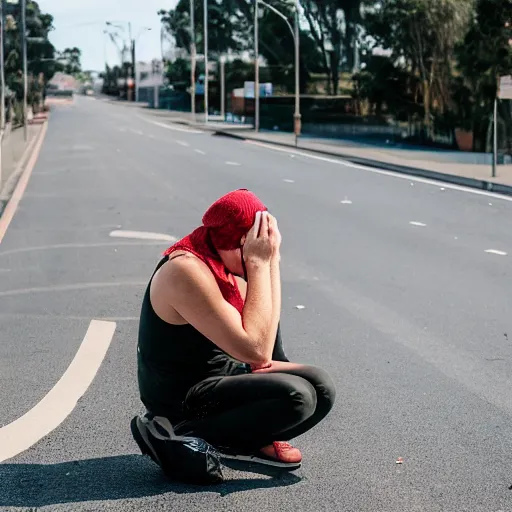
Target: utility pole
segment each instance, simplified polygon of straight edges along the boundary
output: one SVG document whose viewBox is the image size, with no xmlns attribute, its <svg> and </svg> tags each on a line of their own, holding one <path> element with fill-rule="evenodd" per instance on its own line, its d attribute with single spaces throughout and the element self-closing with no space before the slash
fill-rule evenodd
<svg viewBox="0 0 512 512">
<path fill-rule="evenodd" d="M 300 0 L 296 0 L 295 11 L 295 107 L 294 122 L 295 144 L 297 147 L 298 143 L 298 138 L 301 133 L 301 122 L 300 99 L 300 41 L 299 12 Z"/>
<path fill-rule="evenodd" d="M 0 126 L 2 137 L 0 137 L 0 142 L 3 135 L 5 128 L 6 121 L 5 102 L 5 91 L 6 87 L 5 80 L 5 66 L 4 53 L 5 21 L 6 17 L 5 8 L 5 0 L 1 0 L 0 8 L 1 10 L 1 15 L 0 50 L 0 75 L 1 85 Z"/>
<path fill-rule="evenodd" d="M 138 68 L 136 58 L 136 43 L 135 41 L 133 42 L 132 53 L 133 69 L 134 77 L 134 81 L 135 101 L 138 102 L 139 100 L 139 87 L 140 75 L 138 71 Z"/>
<path fill-rule="evenodd" d="M 0 188 L 2 181 L 2 145 L 5 128 L 6 115 L 5 114 L 5 74 L 4 51 L 5 16 L 5 0 L 1 0 L 0 7 L 1 10 L 0 15 L 1 24 L 0 37 L 0 69 L 1 91 L 0 132 Z"/>
<path fill-rule="evenodd" d="M 208 0 L 204 0 L 204 54 L 205 70 L 204 93 L 205 120 L 206 124 L 208 121 L 208 116 L 209 112 L 208 107 L 209 74 L 208 65 Z"/>
<path fill-rule="evenodd" d="M 226 95 L 225 86 L 225 64 L 226 58 L 223 54 L 220 58 L 220 71 L 221 93 L 221 116 L 223 121 L 225 121 L 225 99 Z"/>
<path fill-rule="evenodd" d="M 496 93 L 494 100 L 493 121 L 493 149 L 492 172 L 492 177 L 496 177 L 497 173 L 498 144 L 498 101 L 500 97 L 500 90 L 501 80 L 499 75 L 497 72 L 496 77 L 497 86 Z"/>
<path fill-rule="evenodd" d="M 255 109 L 254 126 L 255 131 L 258 132 L 260 127 L 260 97 L 259 74 L 259 0 L 255 0 L 254 28 L 255 50 L 255 71 L 254 94 L 254 98 L 255 102 L 254 105 Z"/>
<path fill-rule="evenodd" d="M 28 71 L 27 48 L 26 19 L 26 0 L 21 0 L 21 18 L 22 22 L 21 33 L 21 42 L 23 58 L 23 75 L 24 79 L 23 82 L 24 86 L 23 105 L 24 127 L 24 137 L 25 141 L 28 141 Z"/>
<path fill-rule="evenodd" d="M 190 50 L 191 58 L 191 113 L 195 121 L 196 105 L 196 89 L 195 85 L 196 81 L 195 73 L 196 69 L 196 48 L 195 25 L 195 0 L 190 0 L 190 30 L 191 46 Z"/>
</svg>

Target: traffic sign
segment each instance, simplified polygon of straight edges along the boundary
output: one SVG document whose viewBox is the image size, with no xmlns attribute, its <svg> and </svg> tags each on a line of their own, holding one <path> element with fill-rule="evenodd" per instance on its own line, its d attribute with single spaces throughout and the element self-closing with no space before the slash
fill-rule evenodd
<svg viewBox="0 0 512 512">
<path fill-rule="evenodd" d="M 512 75 L 510 76 L 502 76 L 500 79 L 499 90 L 498 97 L 501 99 L 508 99 L 512 100 Z"/>
</svg>

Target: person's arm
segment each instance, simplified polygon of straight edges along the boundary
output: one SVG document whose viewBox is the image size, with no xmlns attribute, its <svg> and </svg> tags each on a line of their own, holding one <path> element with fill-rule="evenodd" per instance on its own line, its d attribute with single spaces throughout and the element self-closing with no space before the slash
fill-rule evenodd
<svg viewBox="0 0 512 512">
<path fill-rule="evenodd" d="M 270 271 L 267 264 L 256 265 L 251 263 L 246 266 L 250 277 L 244 309 L 242 315 L 224 299 L 212 273 L 206 265 L 194 256 L 189 256 L 174 260 L 163 277 L 167 282 L 163 284 L 166 290 L 168 303 L 191 325 L 233 358 L 257 367 L 270 363 L 275 340 L 269 344 L 272 315 L 272 306 L 270 296 Z"/>
<path fill-rule="evenodd" d="M 247 271 L 248 283 L 245 303 L 242 315 L 224 299 L 213 275 L 205 263 L 194 257 L 180 258 L 172 262 L 167 273 L 168 282 L 166 288 L 169 304 L 191 325 L 232 357 L 257 367 L 270 363 L 275 341 L 270 335 L 272 327 L 272 295 L 270 273 L 270 263 L 275 250 L 276 239 L 269 225 L 268 215 L 256 213 L 256 220 L 245 241 L 243 255 Z"/>
<path fill-rule="evenodd" d="M 280 257 L 278 255 L 271 260 L 270 267 L 271 294 L 272 308 L 272 318 L 270 336 L 274 344 L 277 338 L 278 329 L 281 315 L 281 286 L 280 263 Z"/>
</svg>

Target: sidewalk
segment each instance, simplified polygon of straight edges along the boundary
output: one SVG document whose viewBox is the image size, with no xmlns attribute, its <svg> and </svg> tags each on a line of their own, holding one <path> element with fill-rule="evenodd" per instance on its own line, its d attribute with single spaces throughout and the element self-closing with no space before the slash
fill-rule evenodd
<svg viewBox="0 0 512 512">
<path fill-rule="evenodd" d="M 28 125 L 28 140 L 24 141 L 24 131 L 22 126 L 6 133 L 1 143 L 1 162 L 0 185 L 0 216 L 5 205 L 9 199 L 23 170 L 23 167 L 29 157 L 30 149 L 39 133 L 42 128 L 43 120 L 47 118 L 47 113 L 42 113 L 34 118 L 33 122 Z"/>
<path fill-rule="evenodd" d="M 452 162 L 447 158 L 444 162 L 439 152 L 407 149 L 374 147 L 336 139 L 300 137 L 296 146 L 295 135 L 281 132 L 256 132 L 248 125 L 227 123 L 215 117 L 211 117 L 207 125 L 204 121 L 204 114 L 197 114 L 194 119 L 190 113 L 185 112 L 145 109 L 147 113 L 170 123 L 187 124 L 203 130 L 209 130 L 219 135 L 230 136 L 238 139 L 294 148 L 345 159 L 353 163 L 460 185 L 508 195 L 512 195 L 512 165 L 498 165 L 496 178 L 492 178 L 492 166 L 488 164 L 462 163 Z"/>
<path fill-rule="evenodd" d="M 38 132 L 40 128 L 38 125 L 29 125 L 28 133 L 29 135 L 27 143 L 24 139 L 24 132 L 23 127 L 16 128 L 5 136 L 2 142 L 2 150 L 1 154 L 2 162 L 2 169 L 0 177 L 0 196 L 7 181 L 11 178 L 24 154 L 26 149 Z"/>
</svg>

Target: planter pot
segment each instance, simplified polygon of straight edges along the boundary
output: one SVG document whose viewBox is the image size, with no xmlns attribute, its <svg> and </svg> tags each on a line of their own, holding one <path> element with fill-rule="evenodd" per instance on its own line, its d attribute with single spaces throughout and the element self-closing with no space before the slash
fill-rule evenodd
<svg viewBox="0 0 512 512">
<path fill-rule="evenodd" d="M 455 131 L 455 137 L 458 147 L 460 151 L 465 151 L 469 152 L 473 150 L 474 135 L 473 131 L 467 131 L 462 129 L 456 128 Z"/>
</svg>

